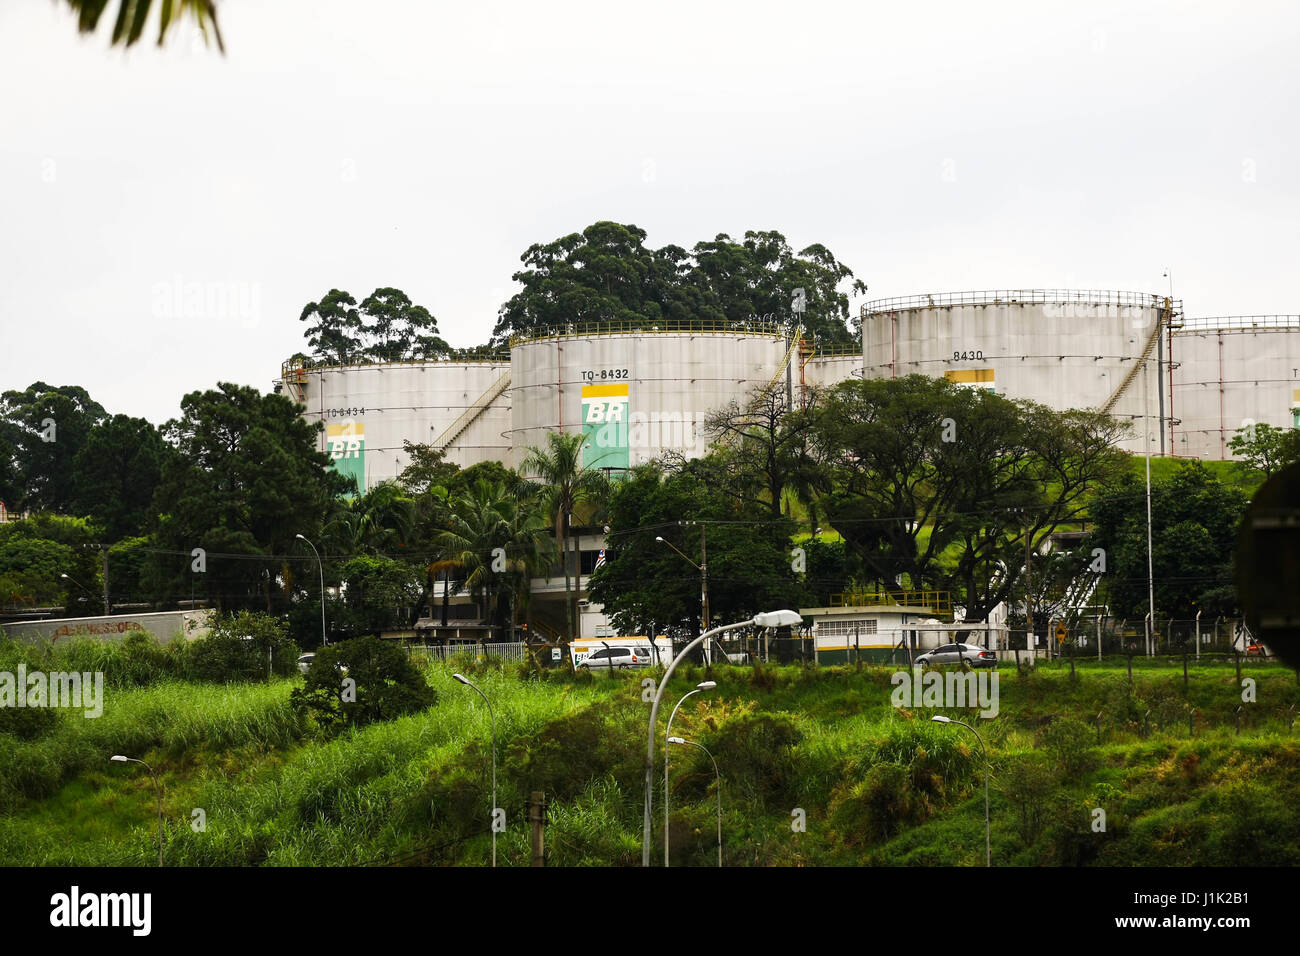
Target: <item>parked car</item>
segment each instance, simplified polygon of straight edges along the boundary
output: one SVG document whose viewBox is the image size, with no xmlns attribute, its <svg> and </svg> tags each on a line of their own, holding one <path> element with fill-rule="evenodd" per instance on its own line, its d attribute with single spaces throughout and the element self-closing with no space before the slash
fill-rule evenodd
<svg viewBox="0 0 1300 956">
<path fill-rule="evenodd" d="M 971 667 L 995 667 L 997 663 L 997 654 L 973 644 L 947 644 L 915 657 L 915 664 L 922 666 L 946 664 L 960 665 L 965 663 Z"/>
<path fill-rule="evenodd" d="M 632 668 L 649 667 L 653 662 L 653 652 L 649 646 L 642 647 L 617 647 L 603 648 L 593 652 L 577 665 L 578 668 L 594 669 L 617 668 Z"/>
</svg>

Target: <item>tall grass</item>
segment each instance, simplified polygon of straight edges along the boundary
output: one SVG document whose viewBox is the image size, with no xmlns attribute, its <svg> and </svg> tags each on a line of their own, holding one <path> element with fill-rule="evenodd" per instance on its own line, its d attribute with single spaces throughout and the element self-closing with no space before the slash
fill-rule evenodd
<svg viewBox="0 0 1300 956">
<path fill-rule="evenodd" d="M 498 800 L 508 819 L 497 846 L 500 865 L 528 865 L 526 802 L 533 789 L 547 793 L 549 862 L 562 865 L 635 864 L 640 858 L 646 706 L 638 674 L 583 681 L 561 672 L 524 680 L 517 668 L 466 660 L 424 668 L 440 702 L 428 710 L 324 740 L 299 723 L 286 703 L 292 682 L 221 687 L 175 684 L 114 691 L 99 722 L 61 714 L 57 727 L 32 741 L 0 734 L 0 793 L 11 815 L 0 823 L 0 861 L 29 863 L 148 864 L 156 849 L 148 775 L 106 765 L 108 754 L 123 751 L 155 761 L 166 784 L 166 859 L 177 865 L 485 864 L 490 857 L 492 726 L 483 698 L 450 676 L 459 668 L 489 697 L 496 717 Z M 998 863 L 1191 862 L 1252 858 L 1264 863 L 1300 862 L 1300 834 L 1280 814 L 1300 796 L 1300 742 L 1261 710 L 1238 738 L 1229 720 L 1241 697 L 1233 672 L 1223 668 L 1196 676 L 1189 697 L 1206 716 L 1193 740 L 1178 722 L 1133 725 L 1135 707 L 1184 705 L 1181 673 L 1126 675 L 1003 672 L 1000 715 L 978 725 L 991 759 L 994 858 Z M 673 730 L 710 747 L 723 770 L 725 857 L 730 865 L 894 863 L 983 864 L 983 756 L 969 731 L 929 722 L 929 711 L 896 711 L 890 704 L 889 668 L 774 668 L 761 675 L 745 669 L 715 668 L 718 690 L 694 698 L 679 712 Z M 703 866 L 715 863 L 716 787 L 711 763 L 694 749 L 672 752 L 673 862 Z M 1026 824 L 1007 785 L 1029 762 L 1043 767 L 1042 814 Z M 1294 687 L 1280 674 L 1260 681 L 1259 694 L 1275 710 L 1294 699 Z M 1101 744 L 1053 718 L 1087 721 L 1103 708 L 1107 717 Z M 663 696 L 674 701 L 704 675 L 683 674 Z M 1105 835 L 1091 831 L 1089 811 L 1104 805 L 1110 824 Z M 792 840 L 791 813 L 806 813 L 807 832 Z M 190 825 L 194 809 L 203 809 L 207 826 L 199 832 Z M 1260 827 L 1276 831 L 1276 841 L 1257 838 Z M 656 811 L 654 841 L 660 847 L 662 819 Z"/>
</svg>

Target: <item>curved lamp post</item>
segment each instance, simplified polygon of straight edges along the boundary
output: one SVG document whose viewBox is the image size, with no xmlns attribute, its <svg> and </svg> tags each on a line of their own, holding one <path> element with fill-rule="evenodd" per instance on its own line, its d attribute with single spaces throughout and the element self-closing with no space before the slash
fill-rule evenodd
<svg viewBox="0 0 1300 956">
<path fill-rule="evenodd" d="M 717 844 L 718 866 L 722 868 L 722 805 L 721 782 L 720 774 L 716 760 L 708 749 L 701 744 L 678 737 L 667 737 L 667 743 L 693 746 L 705 752 L 713 764 L 715 772 L 716 784 L 718 794 L 717 803 Z"/>
<path fill-rule="evenodd" d="M 976 730 L 968 724 L 940 715 L 934 715 L 931 721 L 943 724 L 957 724 L 971 731 L 976 737 L 980 745 L 985 764 L 985 808 L 986 830 L 986 866 L 991 866 L 991 857 L 989 803 L 989 767 L 987 754 L 982 739 Z"/>
<path fill-rule="evenodd" d="M 802 617 L 792 609 L 760 613 L 751 619 L 706 631 L 686 645 L 669 664 L 657 687 L 648 721 L 647 750 L 645 765 L 645 790 L 643 824 L 643 866 L 650 866 L 650 854 L 655 732 L 658 710 L 664 690 L 667 686 L 676 667 L 693 649 L 717 634 L 751 626 L 770 628 L 796 626 L 802 623 Z"/>
<path fill-rule="evenodd" d="M 66 573 L 61 573 L 59 577 L 72 583 L 78 587 L 91 597 L 95 597 L 94 593 L 92 592 L 70 575 Z"/>
<path fill-rule="evenodd" d="M 311 547 L 317 558 L 320 575 L 321 611 L 322 641 L 323 646 L 328 644 L 325 627 L 325 610 L 323 576 L 323 563 L 317 550 L 312 542 L 300 533 L 294 537 L 305 542 Z"/>
<path fill-rule="evenodd" d="M 157 798 L 158 822 L 158 840 L 159 866 L 163 867 L 163 827 L 162 804 L 162 787 L 153 768 L 143 761 L 122 755 L 114 755 L 109 759 L 113 762 L 134 762 L 146 767 L 153 779 Z"/>
<path fill-rule="evenodd" d="M 490 714 L 492 733 L 492 867 L 496 867 L 496 836 L 497 786 L 495 717 L 490 701 L 480 689 L 460 673 L 453 674 L 454 679 L 476 691 L 484 700 L 487 705 Z"/>
<path fill-rule="evenodd" d="M 664 753 L 664 852 L 665 867 L 669 866 L 669 781 L 668 777 L 669 769 L 669 751 L 665 744 Z M 666 739 L 670 737 L 672 721 L 681 705 L 688 697 L 701 692 L 711 690 L 717 686 L 715 681 L 704 681 L 699 684 L 680 699 L 670 714 L 665 733 Z"/>
</svg>

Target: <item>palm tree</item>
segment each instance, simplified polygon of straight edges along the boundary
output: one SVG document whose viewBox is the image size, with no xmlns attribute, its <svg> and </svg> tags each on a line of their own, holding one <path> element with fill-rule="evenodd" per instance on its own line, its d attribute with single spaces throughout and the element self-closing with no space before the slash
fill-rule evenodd
<svg viewBox="0 0 1300 956">
<path fill-rule="evenodd" d="M 415 501 L 409 498 L 397 483 L 389 481 L 377 484 L 364 494 L 350 499 L 337 499 L 337 508 L 326 524 L 324 537 L 328 546 L 338 554 L 379 554 L 400 551 L 408 546 L 415 535 L 417 514 Z"/>
<path fill-rule="evenodd" d="M 211 27 L 218 48 L 224 55 L 224 46 L 218 24 L 214 0 L 164 0 L 160 4 L 158 44 L 162 45 L 170 27 L 186 18 L 192 19 L 200 28 L 206 41 Z M 142 36 L 153 5 L 152 0 L 119 0 L 111 40 L 112 45 L 121 44 L 128 47 L 136 43 Z M 78 17 L 78 30 L 83 33 L 94 32 L 108 5 L 107 0 L 65 0 Z"/>
<path fill-rule="evenodd" d="M 500 483 L 480 480 L 468 491 L 455 497 L 448 518 L 448 529 L 439 535 L 437 541 L 444 554 L 443 560 L 465 571 L 465 584 L 481 603 L 483 622 L 491 625 L 499 615 L 501 599 L 508 594 L 513 598 L 526 592 L 532 575 L 546 556 L 548 531 L 544 516 L 509 491 Z"/>
<path fill-rule="evenodd" d="M 580 433 L 549 433 L 549 451 L 531 447 L 521 469 L 535 477 L 542 483 L 540 501 L 553 522 L 565 578 L 566 639 L 572 641 L 574 633 L 576 591 L 572 590 L 568 551 L 569 529 L 575 509 L 583 505 L 593 505 L 598 509 L 604 506 L 608 498 L 609 480 L 603 471 L 582 464 L 582 453 L 588 437 Z M 574 549 L 576 562 L 577 542 L 575 538 Z"/>
</svg>

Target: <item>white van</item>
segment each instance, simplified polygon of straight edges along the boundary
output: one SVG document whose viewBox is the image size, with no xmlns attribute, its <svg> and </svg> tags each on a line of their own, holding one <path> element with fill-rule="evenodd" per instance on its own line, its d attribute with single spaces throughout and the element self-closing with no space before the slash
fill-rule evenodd
<svg viewBox="0 0 1300 956">
<path fill-rule="evenodd" d="M 626 637 L 620 636 L 603 638 L 585 638 L 574 640 L 570 645 L 573 666 L 575 670 L 586 661 L 589 656 L 608 647 L 616 648 L 644 649 L 649 651 L 649 666 L 662 665 L 666 666 L 673 658 L 672 640 L 661 635 L 652 643 L 648 637 L 638 636 Z M 599 664 L 593 662 L 591 668 L 609 666 L 603 662 Z M 636 666 L 643 666 L 639 659 Z M 642 657 L 643 653 L 635 656 Z"/>
</svg>

